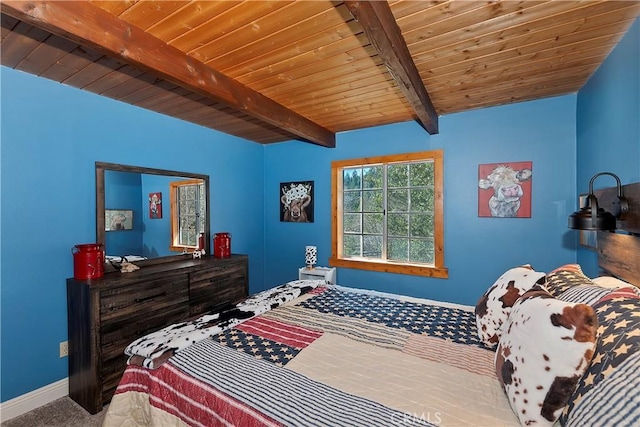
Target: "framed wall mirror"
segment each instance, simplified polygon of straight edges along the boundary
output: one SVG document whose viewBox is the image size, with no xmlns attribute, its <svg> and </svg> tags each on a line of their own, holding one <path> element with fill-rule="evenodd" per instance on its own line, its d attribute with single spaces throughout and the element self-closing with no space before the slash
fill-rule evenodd
<svg viewBox="0 0 640 427">
<path fill-rule="evenodd" d="M 122 257 L 141 265 L 170 261 L 182 257 L 185 251 L 191 252 L 197 248 L 200 234 L 204 233 L 204 247 L 207 254 L 211 253 L 209 221 L 209 175 L 100 162 L 96 162 L 96 241 L 104 244 L 106 256 L 118 260 Z"/>
</svg>

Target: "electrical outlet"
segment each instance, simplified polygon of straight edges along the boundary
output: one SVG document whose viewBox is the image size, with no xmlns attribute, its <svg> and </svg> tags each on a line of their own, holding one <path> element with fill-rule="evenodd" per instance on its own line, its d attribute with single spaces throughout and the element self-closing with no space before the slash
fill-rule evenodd
<svg viewBox="0 0 640 427">
<path fill-rule="evenodd" d="M 67 357 L 68 355 L 68 341 L 63 341 L 65 342 L 60 342 L 59 350 L 60 356 L 60 358 Z"/>
</svg>

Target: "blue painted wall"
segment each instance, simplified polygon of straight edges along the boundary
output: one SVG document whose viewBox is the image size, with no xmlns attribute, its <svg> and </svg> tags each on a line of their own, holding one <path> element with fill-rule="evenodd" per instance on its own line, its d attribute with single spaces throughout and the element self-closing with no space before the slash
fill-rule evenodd
<svg viewBox="0 0 640 427">
<path fill-rule="evenodd" d="M 575 241 L 569 237 L 566 222 L 575 197 L 575 125 L 576 95 L 570 95 L 542 100 L 445 116 L 440 118 L 440 134 L 431 137 L 419 126 L 412 122 L 348 132 L 339 134 L 336 149 L 330 149 L 299 143 L 272 144 L 265 148 L 266 179 L 265 184 L 265 243 L 267 247 L 265 265 L 265 286 L 272 286 L 297 276 L 297 268 L 304 265 L 304 245 L 318 246 L 319 265 L 327 265 L 331 253 L 331 198 L 330 165 L 333 160 L 437 149 L 444 149 L 445 263 L 449 270 L 448 280 L 339 268 L 337 275 L 339 284 L 474 305 L 481 295 L 506 268 L 530 262 L 536 269 L 544 271 L 575 260 Z M 533 161 L 532 218 L 477 218 L 478 164 L 516 161 Z M 278 220 L 279 182 L 306 180 L 315 181 L 315 222 L 311 224 L 285 223 Z"/>
<path fill-rule="evenodd" d="M 149 257 L 165 256 L 176 255 L 176 252 L 170 251 L 171 236 L 170 193 L 170 182 L 182 180 L 180 178 L 146 174 L 142 174 L 141 178 L 142 184 L 142 189 L 140 198 L 143 202 L 142 211 L 144 231 L 142 245 L 142 255 Z M 158 192 L 162 193 L 162 218 L 150 218 L 149 211 L 149 194 Z"/>
<path fill-rule="evenodd" d="M 631 28 L 609 56 L 578 94 L 577 127 L 578 148 L 577 153 L 577 193 L 587 193 L 590 178 L 598 172 L 608 171 L 618 175 L 623 185 L 640 181 L 640 19 L 637 19 Z M 596 252 L 580 247 L 578 251 L 577 259 L 587 274 L 593 276 L 598 273 Z M 615 186 L 615 180 L 608 176 L 601 176 L 594 183 L 594 188 L 599 188 Z M 573 206 L 577 209 L 577 200 Z"/>
<path fill-rule="evenodd" d="M 105 171 L 104 179 L 105 183 L 105 209 L 128 210 L 132 211 L 132 230 L 121 230 L 105 232 L 105 247 L 108 251 L 107 255 L 121 255 L 136 254 L 141 255 L 138 249 L 142 247 L 143 233 L 143 224 L 141 200 L 141 176 L 137 173 L 130 173 L 109 171 Z"/>
<path fill-rule="evenodd" d="M 2 256 L 1 285 L 1 400 L 5 401 L 67 377 L 67 358 L 58 358 L 59 342 L 67 340 L 66 278 L 73 275 L 71 248 L 76 244 L 95 242 L 95 162 L 100 161 L 208 174 L 211 178 L 211 229 L 230 231 L 233 235 L 233 251 L 249 254 L 251 285 L 261 289 L 264 256 L 263 229 L 263 146 L 95 95 L 27 74 L 2 67 L 0 71 L 2 96 L 1 209 Z"/>
</svg>

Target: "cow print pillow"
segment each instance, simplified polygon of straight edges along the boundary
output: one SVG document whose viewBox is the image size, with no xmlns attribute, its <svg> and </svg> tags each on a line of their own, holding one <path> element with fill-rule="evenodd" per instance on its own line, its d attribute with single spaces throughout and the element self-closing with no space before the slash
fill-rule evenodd
<svg viewBox="0 0 640 427">
<path fill-rule="evenodd" d="M 507 270 L 484 294 L 479 300 L 475 309 L 476 323 L 480 340 L 486 345 L 490 347 L 495 347 L 499 341 L 502 327 L 507 320 L 512 307 L 518 298 L 531 288 L 537 283 L 544 283 L 545 278 L 545 274 L 541 272 L 535 272 L 529 264 Z"/>
<path fill-rule="evenodd" d="M 536 286 L 524 295 L 513 307 L 497 349 L 495 359 L 496 373 L 507 395 L 511 406 L 522 425 L 545 425 L 552 426 L 562 413 L 579 381 L 589 365 L 595 349 L 598 321 L 593 308 L 585 304 L 575 304 L 557 300 L 541 287 Z"/>
</svg>

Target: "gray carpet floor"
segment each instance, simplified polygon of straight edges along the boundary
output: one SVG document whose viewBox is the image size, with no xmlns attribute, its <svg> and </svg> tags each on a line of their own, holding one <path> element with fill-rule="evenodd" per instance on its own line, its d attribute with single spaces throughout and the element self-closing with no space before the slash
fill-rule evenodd
<svg viewBox="0 0 640 427">
<path fill-rule="evenodd" d="M 102 425 L 106 412 L 107 407 L 95 415 L 91 415 L 76 403 L 68 397 L 63 397 L 32 411 L 4 422 L 1 425 L 1 427 L 98 427 Z"/>
</svg>

